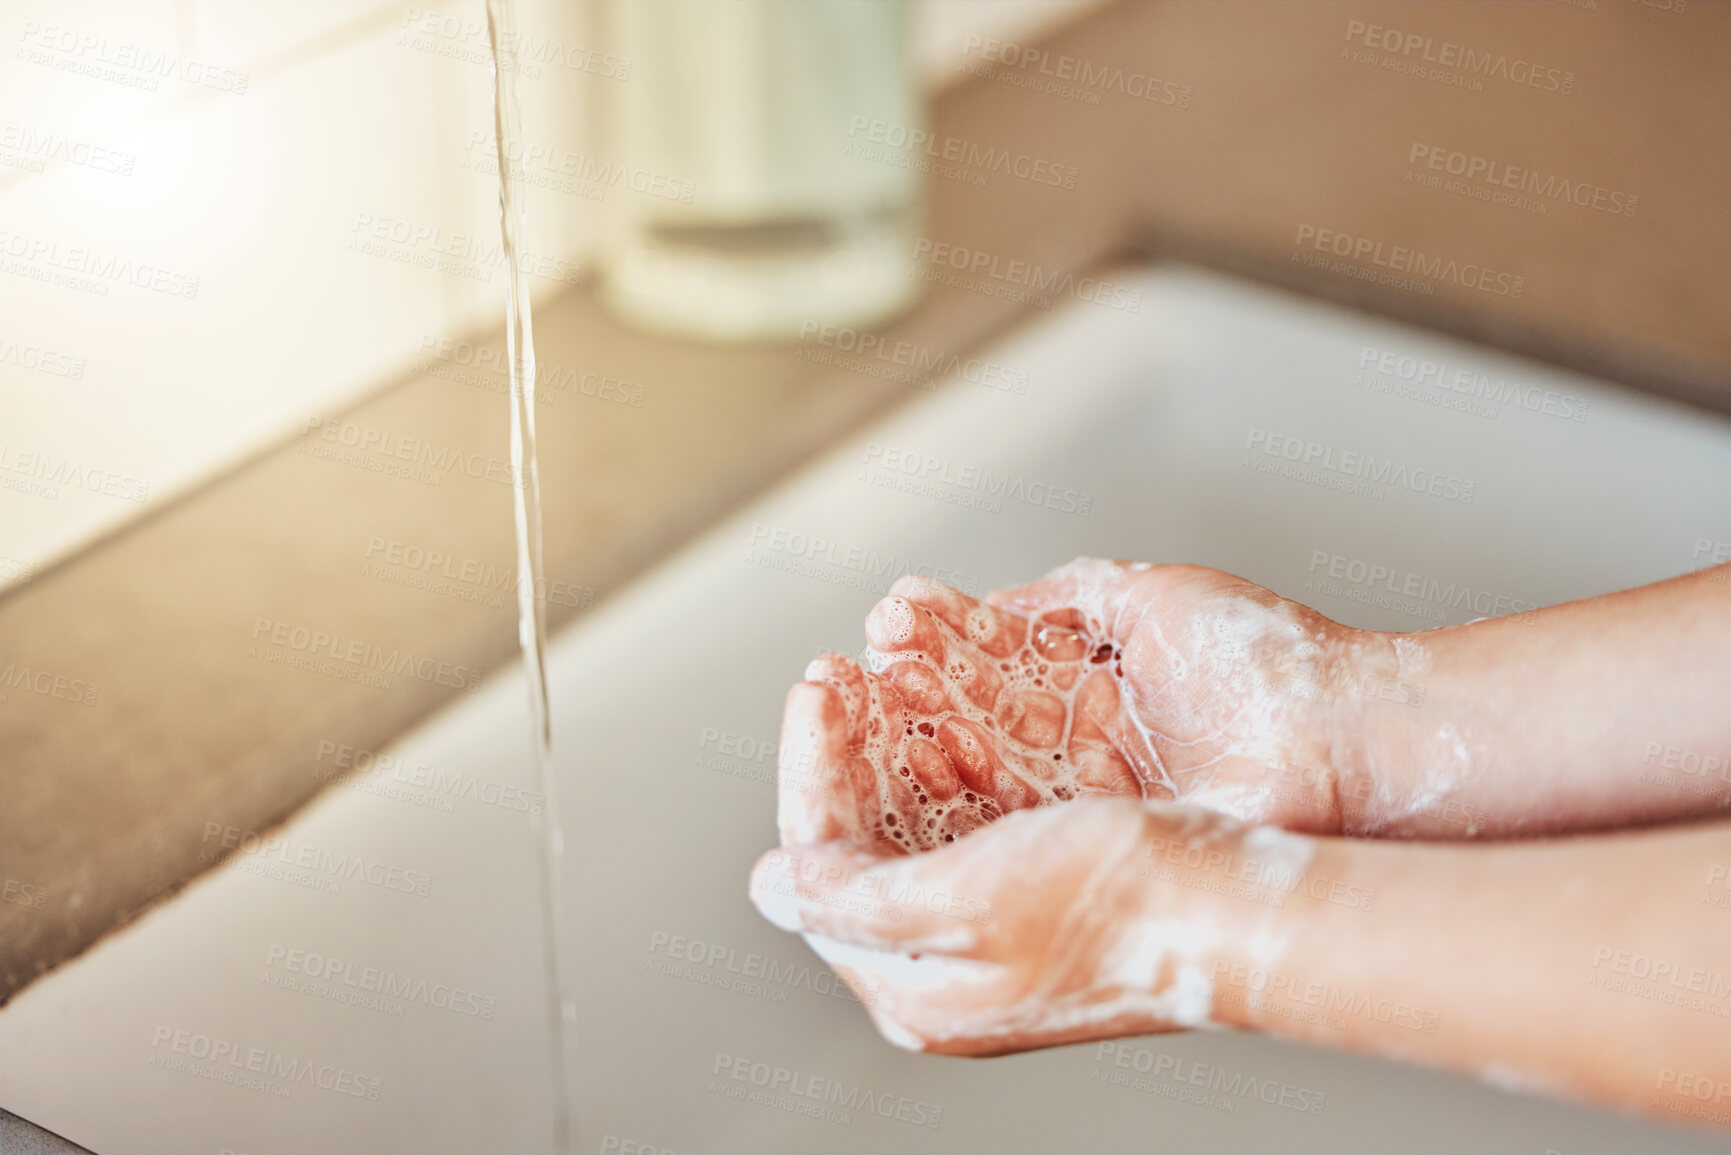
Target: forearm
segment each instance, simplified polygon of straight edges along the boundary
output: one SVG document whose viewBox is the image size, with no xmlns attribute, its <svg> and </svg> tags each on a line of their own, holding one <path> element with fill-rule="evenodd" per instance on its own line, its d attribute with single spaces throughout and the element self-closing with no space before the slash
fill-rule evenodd
<svg viewBox="0 0 1731 1155">
<path fill-rule="evenodd" d="M 1219 899 L 1262 933 L 1212 962 L 1214 1018 L 1229 1024 L 1459 1071 L 1501 1083 L 1613 1103 L 1646 1112 L 1682 1112 L 1709 1120 L 1731 1118 L 1731 914 L 1715 903 L 1731 865 L 1731 825 L 1715 824 L 1669 831 L 1477 847 L 1322 839 L 1268 932 L 1267 913 L 1236 897 Z"/>
<path fill-rule="evenodd" d="M 1731 805 L 1731 565 L 1645 587 L 1520 615 L 1408 635 L 1378 635 L 1353 702 L 1353 721 L 1366 735 L 1363 764 L 1343 798 L 1344 832 L 1439 838 L 1546 834 L 1724 813 Z"/>
</svg>

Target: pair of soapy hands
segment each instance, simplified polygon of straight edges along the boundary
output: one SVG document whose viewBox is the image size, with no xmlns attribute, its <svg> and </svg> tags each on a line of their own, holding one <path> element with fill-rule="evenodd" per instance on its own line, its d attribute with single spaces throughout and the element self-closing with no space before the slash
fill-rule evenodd
<svg viewBox="0 0 1731 1155">
<path fill-rule="evenodd" d="M 751 877 L 752 900 L 775 925 L 800 933 L 856 989 L 884 1036 L 907 1049 L 982 1055 L 1200 1024 L 1208 1015 L 1174 991 L 1127 978 L 1151 932 L 1193 937 L 1205 931 L 1206 910 L 1196 889 L 1150 881 L 1150 845 L 1236 843 L 1250 823 L 1336 834 L 1344 819 L 1332 771 L 1277 784 L 1271 766 L 1334 766 L 1342 753 L 1308 686 L 1327 685 L 1358 659 L 1367 637 L 1248 582 L 1210 569 L 1080 559 L 1026 586 L 993 592 L 982 602 L 927 578 L 901 578 L 865 622 L 875 673 L 838 654 L 818 658 L 787 699 L 780 756 L 779 847 L 760 859 Z M 939 826 L 927 826 L 925 802 L 956 802 Z M 1025 664 L 1040 672 L 1039 686 L 1001 673 Z"/>
</svg>

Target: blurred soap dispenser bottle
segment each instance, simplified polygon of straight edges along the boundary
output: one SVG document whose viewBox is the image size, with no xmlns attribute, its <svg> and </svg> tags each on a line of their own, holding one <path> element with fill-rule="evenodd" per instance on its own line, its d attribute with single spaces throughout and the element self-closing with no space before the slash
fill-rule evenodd
<svg viewBox="0 0 1731 1155">
<path fill-rule="evenodd" d="M 605 114 L 606 152 L 626 171 L 631 187 L 611 189 L 601 249 L 604 299 L 629 322 L 660 332 L 724 341 L 792 340 L 815 325 L 872 327 L 910 306 L 922 286 L 914 251 L 923 223 L 923 179 L 916 169 L 924 109 L 911 47 L 907 0 L 611 0 L 605 11 L 612 52 L 630 62 L 629 80 L 613 92 Z"/>
</svg>

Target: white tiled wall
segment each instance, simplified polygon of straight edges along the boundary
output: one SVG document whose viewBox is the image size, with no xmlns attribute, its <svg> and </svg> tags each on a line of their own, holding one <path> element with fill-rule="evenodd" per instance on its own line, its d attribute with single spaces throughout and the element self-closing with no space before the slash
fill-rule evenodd
<svg viewBox="0 0 1731 1155">
<path fill-rule="evenodd" d="M 429 335 L 469 330 L 503 311 L 482 0 L 443 0 L 438 7 L 340 0 L 0 0 L 0 586 L 28 579 L 58 557 L 399 372 Z M 518 17 L 533 51 L 519 78 L 526 138 L 559 154 L 586 155 L 586 108 L 617 78 L 596 44 L 594 12 L 573 0 L 517 0 Z M 934 86 L 957 74 L 970 36 L 1027 37 L 1090 0 L 923 0 L 917 53 Z M 530 237 L 543 294 L 578 276 L 606 198 L 638 194 L 579 179 L 529 190 Z"/>
</svg>

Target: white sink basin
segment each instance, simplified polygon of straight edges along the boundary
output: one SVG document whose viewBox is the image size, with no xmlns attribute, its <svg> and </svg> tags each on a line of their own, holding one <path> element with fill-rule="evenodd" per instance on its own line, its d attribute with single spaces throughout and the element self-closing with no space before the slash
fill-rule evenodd
<svg viewBox="0 0 1731 1155">
<path fill-rule="evenodd" d="M 1137 314 L 1076 304 L 984 355 L 999 386 L 1026 372 L 1026 394 L 957 381 L 904 408 L 726 523 L 556 640 L 551 659 L 555 738 L 569 844 L 567 969 L 579 1003 L 579 1151 L 1565 1150 L 1714 1146 L 1714 1139 L 1374 1060 L 1223 1032 L 1141 1039 L 1126 1070 L 1084 1046 L 990 1062 L 911 1056 L 890 1048 L 802 943 L 762 922 L 745 898 L 746 869 L 774 840 L 774 749 L 782 694 L 820 649 L 859 649 L 864 612 L 897 574 L 914 566 L 977 591 L 1029 577 L 1078 553 L 1207 564 L 1238 573 L 1358 625 L 1411 629 L 1599 593 L 1694 569 L 1731 541 L 1731 427 L 1697 413 L 1420 332 L 1193 271 L 1172 268 L 1122 275 L 1145 294 Z M 523 685 L 512 672 L 435 718 L 388 751 L 400 766 L 328 791 L 280 833 L 281 845 L 242 856 L 23 994 L 0 1015 L 0 1104 L 100 1152 L 440 1152 L 544 1150 L 550 1135 L 533 846 L 516 791 L 529 783 Z M 755 1063 L 776 1069 L 818 1098 L 751 1099 Z M 1484 414 L 1460 411 L 1477 375 L 1513 399 Z M 329 988 L 297 989 L 310 971 L 330 971 Z M 360 874 L 343 875 L 342 855 L 364 859 Z M 1311 475 L 1281 476 L 1294 453 Z"/>
</svg>

